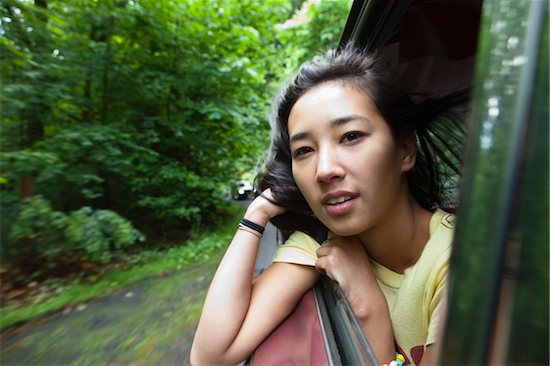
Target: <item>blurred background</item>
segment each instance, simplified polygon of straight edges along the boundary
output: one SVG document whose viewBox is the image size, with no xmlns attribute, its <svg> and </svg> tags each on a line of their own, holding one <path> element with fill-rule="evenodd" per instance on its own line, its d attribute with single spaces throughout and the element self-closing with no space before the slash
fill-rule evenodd
<svg viewBox="0 0 550 366">
<path fill-rule="evenodd" d="M 187 364 L 189 347 L 208 282 L 246 204 L 234 205 L 234 199 L 250 199 L 253 179 L 264 158 L 269 139 L 270 106 L 280 83 L 304 60 L 338 45 L 352 0 L 5 0 L 0 3 L 0 291 L 1 364 Z"/>
</svg>

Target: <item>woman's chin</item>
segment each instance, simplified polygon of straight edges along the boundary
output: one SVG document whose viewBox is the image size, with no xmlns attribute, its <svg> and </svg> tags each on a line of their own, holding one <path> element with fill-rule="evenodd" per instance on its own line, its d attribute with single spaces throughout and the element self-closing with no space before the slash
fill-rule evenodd
<svg viewBox="0 0 550 366">
<path fill-rule="evenodd" d="M 344 237 L 349 237 L 358 235 L 362 232 L 360 229 L 347 226 L 337 225 L 328 225 L 325 223 L 329 230 L 331 232 L 337 236 Z"/>
</svg>

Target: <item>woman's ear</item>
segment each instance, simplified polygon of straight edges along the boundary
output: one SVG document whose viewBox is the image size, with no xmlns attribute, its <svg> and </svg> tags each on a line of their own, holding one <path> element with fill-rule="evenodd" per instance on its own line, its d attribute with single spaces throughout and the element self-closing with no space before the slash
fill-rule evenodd
<svg viewBox="0 0 550 366">
<path fill-rule="evenodd" d="M 416 138 L 415 133 L 403 138 L 401 145 L 402 158 L 402 162 L 401 171 L 406 172 L 412 170 L 416 162 L 417 151 Z"/>
</svg>

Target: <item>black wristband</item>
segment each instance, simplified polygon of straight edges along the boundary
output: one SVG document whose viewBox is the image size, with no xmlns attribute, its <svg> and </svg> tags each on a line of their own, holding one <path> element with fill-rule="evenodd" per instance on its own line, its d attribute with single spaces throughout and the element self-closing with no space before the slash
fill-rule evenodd
<svg viewBox="0 0 550 366">
<path fill-rule="evenodd" d="M 240 220 L 240 224 L 249 228 L 261 234 L 263 234 L 265 228 L 260 225 L 253 222 L 244 218 Z"/>
</svg>

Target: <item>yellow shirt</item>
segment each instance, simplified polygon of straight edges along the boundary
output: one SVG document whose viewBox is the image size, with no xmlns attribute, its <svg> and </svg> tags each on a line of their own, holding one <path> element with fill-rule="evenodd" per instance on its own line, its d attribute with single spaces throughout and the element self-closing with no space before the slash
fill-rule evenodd
<svg viewBox="0 0 550 366">
<path fill-rule="evenodd" d="M 400 352 L 405 355 L 407 363 L 418 364 L 422 357 L 426 345 L 434 343 L 436 339 L 438 324 L 442 311 L 442 306 L 441 302 L 444 292 L 454 228 L 454 216 L 438 209 L 432 216 L 430 223 L 430 238 L 426 245 L 420 258 L 414 265 L 406 269 L 404 274 L 397 273 L 371 260 L 375 274 L 381 289 L 386 297 L 390 312 L 395 340 Z M 312 238 L 303 232 L 295 232 L 289 238 L 275 253 L 274 261 L 314 266 L 317 259 L 316 252 L 320 245 Z"/>
</svg>

